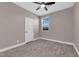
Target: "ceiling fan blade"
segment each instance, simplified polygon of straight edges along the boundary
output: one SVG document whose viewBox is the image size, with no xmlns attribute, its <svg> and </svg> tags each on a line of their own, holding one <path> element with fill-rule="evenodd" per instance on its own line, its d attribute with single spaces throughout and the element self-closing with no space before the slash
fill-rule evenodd
<svg viewBox="0 0 79 59">
<path fill-rule="evenodd" d="M 44 7 L 45 10 L 48 11 L 47 7 Z"/>
<path fill-rule="evenodd" d="M 45 2 L 41 2 L 41 4 L 45 4 Z"/>
<path fill-rule="evenodd" d="M 42 4 L 39 2 L 32 2 L 40 5 Z"/>
<path fill-rule="evenodd" d="M 42 7 L 39 7 L 35 10 L 38 10 Z"/>
<path fill-rule="evenodd" d="M 51 5 L 56 3 L 54 2 L 49 2 L 45 3 L 45 5 Z"/>
</svg>

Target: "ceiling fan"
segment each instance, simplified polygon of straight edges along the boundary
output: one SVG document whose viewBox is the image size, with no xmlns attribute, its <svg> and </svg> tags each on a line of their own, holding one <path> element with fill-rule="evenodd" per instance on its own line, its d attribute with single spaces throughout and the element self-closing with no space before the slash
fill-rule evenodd
<svg viewBox="0 0 79 59">
<path fill-rule="evenodd" d="M 33 2 L 33 3 L 41 5 L 35 10 L 40 10 L 38 9 L 43 8 L 47 11 L 48 11 L 47 7 L 46 6 L 55 4 L 55 2 Z"/>
</svg>

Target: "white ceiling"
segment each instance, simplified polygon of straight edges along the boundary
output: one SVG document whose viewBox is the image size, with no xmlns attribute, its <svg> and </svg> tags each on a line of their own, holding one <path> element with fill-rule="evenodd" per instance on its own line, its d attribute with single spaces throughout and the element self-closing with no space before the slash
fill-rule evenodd
<svg viewBox="0 0 79 59">
<path fill-rule="evenodd" d="M 48 11 L 46 11 L 42 8 L 41 8 L 37 11 L 36 12 L 36 8 L 40 6 L 40 5 L 30 2 L 15 2 L 15 4 L 33 13 L 39 16 L 41 16 L 51 13 L 64 9 L 72 7 L 74 4 L 74 2 L 56 2 L 54 5 L 48 6 L 47 5 Z"/>
</svg>

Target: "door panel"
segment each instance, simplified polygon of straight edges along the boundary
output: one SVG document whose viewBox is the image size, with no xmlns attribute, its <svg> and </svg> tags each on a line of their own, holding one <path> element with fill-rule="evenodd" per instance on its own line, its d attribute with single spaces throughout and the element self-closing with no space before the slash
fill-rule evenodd
<svg viewBox="0 0 79 59">
<path fill-rule="evenodd" d="M 26 17 L 25 18 L 25 41 L 28 42 L 33 40 L 33 19 Z"/>
</svg>

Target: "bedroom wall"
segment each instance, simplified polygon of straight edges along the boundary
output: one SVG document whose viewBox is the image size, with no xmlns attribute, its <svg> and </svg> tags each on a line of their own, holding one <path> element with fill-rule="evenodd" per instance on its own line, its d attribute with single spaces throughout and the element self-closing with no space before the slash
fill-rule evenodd
<svg viewBox="0 0 79 59">
<path fill-rule="evenodd" d="M 39 29 L 38 31 L 39 27 L 38 26 L 39 23 L 38 16 L 37 16 L 33 14 L 28 11 L 27 11 L 20 7 L 12 3 L 8 2 L 0 2 L 0 49 L 1 49 L 14 45 L 18 44 L 17 41 L 18 39 L 20 44 L 21 43 L 25 41 L 25 36 L 24 38 L 25 35 L 25 31 L 24 33 L 25 30 L 24 28 L 25 26 L 24 22 L 25 24 L 25 16 L 29 17 L 33 19 L 34 19 L 34 38 L 37 38 L 38 36 Z"/>
<path fill-rule="evenodd" d="M 74 11 L 74 29 L 73 27 L 74 31 L 74 40 L 73 41 L 79 52 L 79 2 L 77 3 L 75 3 L 73 13 Z"/>
<path fill-rule="evenodd" d="M 48 31 L 42 31 L 40 27 L 40 37 L 48 38 L 48 39 L 54 39 L 54 40 L 64 41 L 64 42 L 72 42 L 73 41 L 73 37 L 72 37 L 73 36 L 73 30 L 72 29 L 73 29 L 73 8 L 71 7 L 72 8 L 65 9 L 63 10 L 46 15 L 45 16 L 48 16 L 49 19 L 49 30 Z M 41 18 L 43 18 L 41 17 Z M 44 16 L 43 16 L 44 17 Z"/>
</svg>

